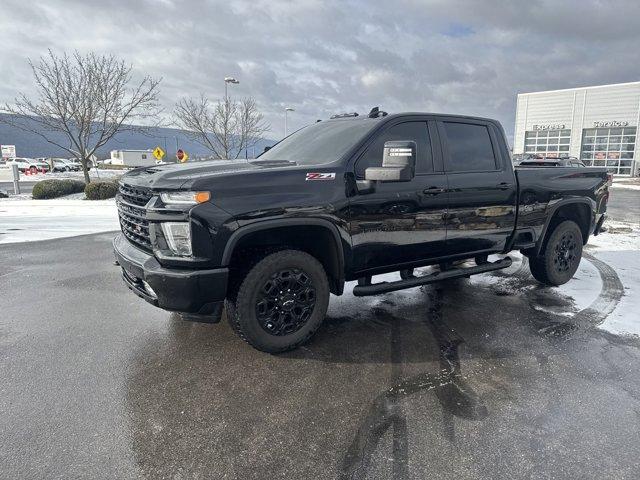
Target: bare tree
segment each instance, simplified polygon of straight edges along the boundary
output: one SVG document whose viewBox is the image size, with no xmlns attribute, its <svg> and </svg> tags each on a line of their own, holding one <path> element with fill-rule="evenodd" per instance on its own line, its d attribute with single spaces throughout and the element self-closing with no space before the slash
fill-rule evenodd
<svg viewBox="0 0 640 480">
<path fill-rule="evenodd" d="M 19 94 L 13 105 L 6 103 L 2 110 L 10 114 L 2 117 L 1 121 L 32 134 L 37 135 L 81 160 L 86 182 L 90 182 L 87 166 L 89 160 L 99 148 L 121 131 L 147 131 L 148 126 L 133 125 L 134 122 L 148 123 L 150 119 L 156 120 L 160 111 L 158 100 L 158 87 L 160 80 L 146 76 L 136 84 L 132 84 L 131 66 L 111 55 L 101 55 L 90 53 L 83 55 L 78 52 L 57 56 L 50 49 L 48 55 L 40 58 L 37 64 L 29 60 L 36 84 L 38 98 L 32 99 L 25 94 Z"/>
<path fill-rule="evenodd" d="M 242 152 L 256 145 L 262 137 L 270 128 L 259 111 L 254 98 L 245 98 L 238 102 L 233 100 L 228 97 L 212 106 L 209 100 L 202 94 L 199 99 L 185 98 L 176 105 L 175 116 L 180 127 L 186 131 L 188 136 L 212 152 L 215 157 L 223 159 L 238 158 Z"/>
</svg>

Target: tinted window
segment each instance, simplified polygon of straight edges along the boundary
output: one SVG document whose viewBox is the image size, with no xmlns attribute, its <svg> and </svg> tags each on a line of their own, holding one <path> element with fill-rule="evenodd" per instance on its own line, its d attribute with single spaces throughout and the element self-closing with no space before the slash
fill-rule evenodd
<svg viewBox="0 0 640 480">
<path fill-rule="evenodd" d="M 356 174 L 358 178 L 364 178 L 364 171 L 369 167 L 380 167 L 382 164 L 384 143 L 388 141 L 401 140 L 412 140 L 416 142 L 417 149 L 416 168 L 417 173 L 433 172 L 433 164 L 430 140 L 426 122 L 406 122 L 388 128 L 378 135 L 378 136 L 359 159 L 356 165 Z"/>
<path fill-rule="evenodd" d="M 319 165 L 339 160 L 348 150 L 356 145 L 380 121 L 377 119 L 354 119 L 322 121 L 303 128 L 283 140 L 261 155 L 258 160 L 262 161 L 266 160 L 273 161 L 280 160 L 293 161 L 300 165 Z"/>
<path fill-rule="evenodd" d="M 486 126 L 470 124 L 448 122 L 444 122 L 444 128 L 447 139 L 449 153 L 448 166 L 447 170 L 455 172 L 464 171 L 487 171 L 496 169 L 496 163 L 488 129 Z"/>
</svg>

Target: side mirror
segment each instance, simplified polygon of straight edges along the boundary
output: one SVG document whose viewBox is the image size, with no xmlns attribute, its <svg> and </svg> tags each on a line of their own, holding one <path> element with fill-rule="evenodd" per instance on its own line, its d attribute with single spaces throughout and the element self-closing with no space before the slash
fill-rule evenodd
<svg viewBox="0 0 640 480">
<path fill-rule="evenodd" d="M 365 179 L 368 181 L 393 182 L 402 182 L 409 181 L 415 177 L 415 168 L 417 147 L 415 141 L 389 141 L 384 143 L 382 167 L 370 167 L 365 170 Z"/>
<path fill-rule="evenodd" d="M 271 149 L 271 146 L 265 146 L 263 152 L 264 153 Z"/>
</svg>

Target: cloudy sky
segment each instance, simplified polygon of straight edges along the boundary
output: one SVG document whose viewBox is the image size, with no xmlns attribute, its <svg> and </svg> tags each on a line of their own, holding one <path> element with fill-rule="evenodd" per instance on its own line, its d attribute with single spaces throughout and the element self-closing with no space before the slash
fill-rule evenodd
<svg viewBox="0 0 640 480">
<path fill-rule="evenodd" d="M 509 1 L 397 0 L 390 1 L 272 0 L 188 1 L 158 0 L 1 0 L 0 31 L 0 102 L 9 101 L 20 91 L 34 91 L 27 58 L 36 59 L 50 48 L 57 52 L 77 50 L 115 53 L 132 64 L 136 75 L 162 76 L 162 102 L 169 111 L 177 99 L 202 93 L 214 98 L 223 97 L 225 76 L 236 76 L 242 83 L 231 87 L 233 96 L 255 96 L 271 127 L 270 137 L 277 138 L 283 134 L 285 105 L 297 110 L 290 115 L 290 129 L 344 111 L 366 112 L 376 104 L 388 112 L 425 111 L 482 115 L 500 119 L 510 137 L 513 132 L 516 93 L 521 92 L 640 80 L 640 1 L 546 0 Z"/>
</svg>

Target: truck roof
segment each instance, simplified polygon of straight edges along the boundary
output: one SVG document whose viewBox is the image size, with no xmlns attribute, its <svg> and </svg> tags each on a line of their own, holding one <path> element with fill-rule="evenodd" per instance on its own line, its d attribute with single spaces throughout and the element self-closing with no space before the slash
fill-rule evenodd
<svg viewBox="0 0 640 480">
<path fill-rule="evenodd" d="M 379 120 L 386 121 L 397 118 L 416 116 L 430 116 L 461 119 L 498 123 L 500 123 L 494 119 L 486 117 L 473 116 L 458 114 L 449 114 L 430 112 L 401 112 L 399 113 L 389 114 L 372 118 L 365 114 L 355 116 L 351 114 L 348 116 L 340 116 L 322 121 L 328 121 L 332 122 L 339 121 Z"/>
</svg>

